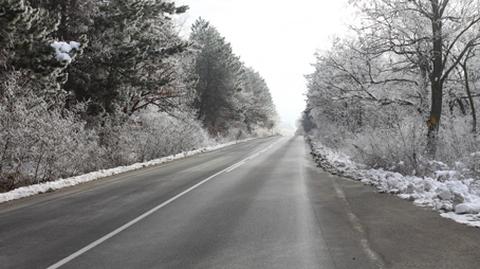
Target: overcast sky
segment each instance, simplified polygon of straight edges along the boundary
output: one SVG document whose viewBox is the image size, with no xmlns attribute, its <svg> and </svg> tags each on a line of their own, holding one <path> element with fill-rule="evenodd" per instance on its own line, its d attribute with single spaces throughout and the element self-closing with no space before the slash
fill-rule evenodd
<svg viewBox="0 0 480 269">
<path fill-rule="evenodd" d="M 306 89 L 304 76 L 312 71 L 311 65 L 314 61 L 314 54 L 317 49 L 326 49 L 330 44 L 331 37 L 336 34 L 341 34 L 345 29 L 345 23 L 348 19 L 346 8 L 346 0 L 217 0 L 176 0 L 180 4 L 185 4 L 191 6 L 186 18 L 188 27 L 196 18 L 201 17 L 211 22 L 232 45 L 234 51 L 245 63 L 260 72 L 267 82 L 271 90 L 278 111 L 283 122 L 293 127 L 305 106 L 305 94 Z"/>
</svg>

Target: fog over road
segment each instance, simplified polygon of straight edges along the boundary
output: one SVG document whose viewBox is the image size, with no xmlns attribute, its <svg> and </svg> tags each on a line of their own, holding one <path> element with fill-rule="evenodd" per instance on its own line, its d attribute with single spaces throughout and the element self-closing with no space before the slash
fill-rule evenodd
<svg viewBox="0 0 480 269">
<path fill-rule="evenodd" d="M 0 268 L 149 268 L 367 268 L 477 268 L 480 263 L 480 253 L 477 248 L 480 237 L 479 231 L 442 218 L 436 213 L 389 195 L 375 193 L 372 188 L 350 180 L 329 175 L 316 167 L 310 157 L 303 137 L 281 138 L 276 137 L 255 140 L 159 166 L 132 172 L 55 192 L 0 205 Z"/>
</svg>

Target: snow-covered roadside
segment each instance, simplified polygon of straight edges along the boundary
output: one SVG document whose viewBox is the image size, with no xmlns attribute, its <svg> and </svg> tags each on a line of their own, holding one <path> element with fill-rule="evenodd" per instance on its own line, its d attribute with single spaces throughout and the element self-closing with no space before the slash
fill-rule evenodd
<svg viewBox="0 0 480 269">
<path fill-rule="evenodd" d="M 136 163 L 131 165 L 101 170 L 69 178 L 52 181 L 18 188 L 5 193 L 0 193 L 0 203 L 10 201 L 35 195 L 77 185 L 80 184 L 123 173 L 161 164 L 171 161 L 180 159 L 206 152 L 212 151 L 236 144 L 246 142 L 256 138 L 250 138 L 242 140 L 206 147 L 161 158 L 142 163 Z"/>
<path fill-rule="evenodd" d="M 460 223 L 475 227 L 480 227 L 480 180 L 476 180 L 471 178 L 463 178 L 457 171 L 441 170 L 435 172 L 435 177 L 425 177 L 405 176 L 399 173 L 377 169 L 370 169 L 352 161 L 347 155 L 337 152 L 318 143 L 307 137 L 312 149 L 312 154 L 317 164 L 330 173 L 360 181 L 366 184 L 373 185 L 381 192 L 395 194 L 404 199 L 412 201 L 419 206 L 430 207 L 440 212 L 443 217 L 448 218 Z"/>
</svg>

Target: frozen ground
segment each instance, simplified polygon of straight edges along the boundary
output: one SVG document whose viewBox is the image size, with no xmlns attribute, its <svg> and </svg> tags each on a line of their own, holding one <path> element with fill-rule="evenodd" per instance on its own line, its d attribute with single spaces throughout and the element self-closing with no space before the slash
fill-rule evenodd
<svg viewBox="0 0 480 269">
<path fill-rule="evenodd" d="M 375 169 L 370 169 L 352 161 L 349 157 L 326 147 L 314 141 L 309 138 L 312 149 L 312 155 L 320 167 L 331 173 L 357 180 L 367 184 L 375 186 L 380 192 L 395 194 L 404 199 L 410 200 L 419 206 L 430 207 L 440 212 L 442 216 L 467 225 L 476 227 L 480 227 L 480 180 L 471 178 L 464 178 L 459 172 L 452 170 L 442 170 L 436 171 L 434 177 L 426 177 L 404 176 L 399 173 Z"/>
<path fill-rule="evenodd" d="M 97 171 L 82 175 L 69 178 L 52 181 L 18 188 L 5 193 L 0 193 L 0 203 L 27 197 L 38 194 L 73 186 L 80 184 L 130 171 L 161 164 L 174 160 L 180 159 L 198 154 L 223 148 L 238 143 L 248 141 L 252 139 L 246 139 L 236 142 L 232 142 L 206 147 L 199 149 L 157 159 L 142 163 L 138 163 L 127 166 L 123 166 L 114 168 Z"/>
</svg>

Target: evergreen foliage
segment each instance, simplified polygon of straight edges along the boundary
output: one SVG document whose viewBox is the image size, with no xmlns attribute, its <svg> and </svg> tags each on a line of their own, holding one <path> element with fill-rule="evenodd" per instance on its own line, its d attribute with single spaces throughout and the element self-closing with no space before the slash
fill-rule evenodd
<svg viewBox="0 0 480 269">
<path fill-rule="evenodd" d="M 219 32 L 205 20 L 200 18 L 193 25 L 190 39 L 197 50 L 195 61 L 195 71 L 198 77 L 198 82 L 196 88 L 197 98 L 195 104 L 199 112 L 199 117 L 211 135 L 226 135 L 233 130 L 237 132 L 245 132 L 250 134 L 254 132 L 254 126 L 269 129 L 274 127 L 275 113 L 268 87 L 262 77 L 253 70 L 246 67 L 233 52 L 231 46 Z"/>
</svg>

